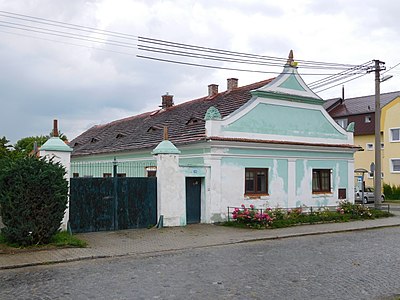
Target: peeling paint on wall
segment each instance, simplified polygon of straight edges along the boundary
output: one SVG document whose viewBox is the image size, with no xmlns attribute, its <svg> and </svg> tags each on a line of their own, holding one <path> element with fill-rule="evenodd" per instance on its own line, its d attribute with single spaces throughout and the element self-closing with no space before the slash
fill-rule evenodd
<svg viewBox="0 0 400 300">
<path fill-rule="evenodd" d="M 285 186 L 283 178 L 279 176 L 278 171 L 278 163 L 277 159 L 273 159 L 272 177 L 270 181 L 270 197 L 271 195 L 270 205 L 275 206 L 280 205 L 278 206 L 288 207 L 288 196 L 285 190 Z"/>
<path fill-rule="evenodd" d="M 298 189 L 297 187 L 296 196 L 296 207 L 299 207 L 303 205 L 310 205 L 311 200 L 310 198 L 312 194 L 312 171 L 311 167 L 307 167 L 308 161 L 309 160 L 303 160 L 303 176 L 300 183 L 300 187 Z"/>
</svg>

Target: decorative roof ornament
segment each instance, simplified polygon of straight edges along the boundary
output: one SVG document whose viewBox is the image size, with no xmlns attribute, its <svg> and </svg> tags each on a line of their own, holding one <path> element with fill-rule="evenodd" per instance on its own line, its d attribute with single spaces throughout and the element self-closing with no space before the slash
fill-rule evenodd
<svg viewBox="0 0 400 300">
<path fill-rule="evenodd" d="M 294 59 L 293 50 L 290 50 L 287 62 L 287 66 L 288 65 L 292 67 L 297 67 L 298 63 L 299 62 L 295 62 Z"/>
<path fill-rule="evenodd" d="M 352 122 L 347 126 L 346 131 L 349 132 L 353 132 L 354 134 L 355 126 L 355 122 Z"/>
<path fill-rule="evenodd" d="M 169 136 L 168 138 L 168 128 L 169 127 L 165 126 L 163 128 L 163 140 L 168 140 Z"/>
<path fill-rule="evenodd" d="M 281 74 L 276 77 L 275 79 L 264 86 L 251 92 L 253 96 L 278 99 L 295 102 L 323 105 L 324 101 L 310 89 L 301 77 L 298 72 L 297 64 L 294 60 L 293 50 L 290 50 L 287 61 Z"/>
<path fill-rule="evenodd" d="M 206 121 L 209 120 L 220 120 L 222 119 L 221 115 L 219 111 L 216 107 L 212 106 L 210 106 L 207 111 L 204 118 Z"/>
<path fill-rule="evenodd" d="M 163 141 L 159 143 L 155 149 L 151 152 L 153 155 L 164 154 L 180 154 L 181 152 L 182 151 L 178 150 L 174 144 L 168 140 L 168 127 L 166 126 L 164 126 L 163 139 Z"/>
</svg>

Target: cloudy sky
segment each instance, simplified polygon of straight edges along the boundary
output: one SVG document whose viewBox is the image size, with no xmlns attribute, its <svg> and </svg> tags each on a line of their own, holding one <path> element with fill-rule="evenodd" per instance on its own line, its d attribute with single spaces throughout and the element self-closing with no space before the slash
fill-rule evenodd
<svg viewBox="0 0 400 300">
<path fill-rule="evenodd" d="M 14 143 L 19 139 L 27 136 L 48 134 L 51 130 L 53 119 L 59 119 L 60 129 L 70 140 L 95 124 L 101 124 L 143 112 L 157 109 L 161 102 L 161 96 L 167 92 L 174 95 L 175 104 L 205 96 L 208 84 L 217 83 L 220 91 L 226 90 L 226 78 L 233 77 L 239 78 L 239 86 L 277 76 L 273 73 L 261 73 L 196 67 L 138 58 L 137 54 L 162 58 L 162 54 L 148 53 L 137 48 L 139 36 L 232 51 L 284 58 L 293 48 L 295 59 L 302 60 L 357 65 L 376 59 L 384 61 L 388 70 L 400 63 L 398 13 L 400 9 L 400 2 L 388 0 L 332 0 L 328 1 L 314 0 L 206 0 L 202 1 L 178 0 L 0 0 L 0 99 L 1 103 L 0 136 L 5 136 Z M 69 38 L 60 32 L 69 31 L 65 23 L 126 34 L 124 46 L 109 44 L 115 37 L 107 35 L 108 44 L 91 41 L 81 37 L 94 34 L 82 31 Z M 346 97 L 374 94 L 374 74 L 369 74 L 344 84 Z M 196 59 L 184 59 L 192 63 L 270 72 L 280 71 L 281 67 L 242 65 L 238 66 L 225 62 L 213 62 Z M 387 72 L 395 77 L 381 85 L 381 92 L 400 91 L 400 67 Z M 299 62 L 299 72 L 328 74 L 319 76 L 303 75 L 307 84 L 339 71 L 332 70 L 304 70 Z M 324 99 L 341 96 L 341 85 L 318 93 Z M 58 21 L 62 27 L 52 26 L 52 34 L 43 34 L 39 28 L 48 27 L 46 20 Z M 27 18 L 16 14 L 38 18 L 35 22 L 23 20 Z M 177 60 L 184 58 L 168 57 Z"/>
</svg>

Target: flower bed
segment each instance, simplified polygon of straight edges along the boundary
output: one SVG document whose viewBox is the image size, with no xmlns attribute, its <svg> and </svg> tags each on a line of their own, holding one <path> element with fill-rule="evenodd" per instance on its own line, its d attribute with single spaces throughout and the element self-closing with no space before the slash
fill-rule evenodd
<svg viewBox="0 0 400 300">
<path fill-rule="evenodd" d="M 264 228 L 275 228 L 286 227 L 301 224 L 309 224 L 331 222 L 344 222 L 352 220 L 371 219 L 382 217 L 388 217 L 392 215 L 390 213 L 378 210 L 372 210 L 365 206 L 358 204 L 353 204 L 347 201 L 340 201 L 337 207 L 333 210 L 328 207 L 320 207 L 316 209 L 309 208 L 305 206 L 292 209 L 275 208 L 257 209 L 251 204 L 249 208 L 242 204 L 240 208 L 234 208 L 232 214 L 231 212 L 233 221 L 226 222 L 225 225 L 229 225 L 243 227 L 255 228 L 259 229 Z"/>
</svg>

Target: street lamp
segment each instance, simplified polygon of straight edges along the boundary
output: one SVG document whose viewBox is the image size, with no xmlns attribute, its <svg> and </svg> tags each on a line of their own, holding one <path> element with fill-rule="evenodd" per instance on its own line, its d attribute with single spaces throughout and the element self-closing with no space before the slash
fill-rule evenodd
<svg viewBox="0 0 400 300">
<path fill-rule="evenodd" d="M 375 161 L 374 184 L 375 187 L 374 192 L 375 204 L 375 208 L 379 209 L 381 206 L 381 191 L 382 187 L 381 180 L 382 169 L 381 162 L 381 143 L 380 124 L 381 118 L 380 95 L 380 83 L 393 77 L 390 75 L 380 78 L 380 71 L 385 70 L 384 63 L 378 60 L 374 60 L 375 64 L 374 70 L 375 72 Z"/>
</svg>

